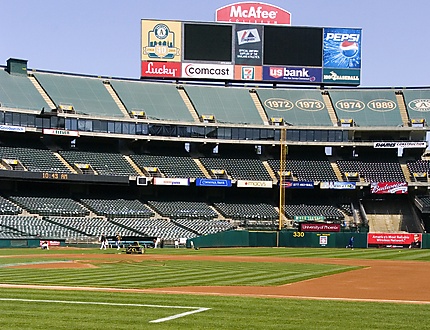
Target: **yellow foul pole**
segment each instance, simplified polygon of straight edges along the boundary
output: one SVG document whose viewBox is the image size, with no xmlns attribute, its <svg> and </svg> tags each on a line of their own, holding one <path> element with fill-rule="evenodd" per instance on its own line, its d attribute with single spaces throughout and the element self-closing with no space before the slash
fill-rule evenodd
<svg viewBox="0 0 430 330">
<path fill-rule="evenodd" d="M 286 128 L 282 128 L 281 130 L 280 145 L 280 160 L 279 183 L 279 226 L 278 230 L 280 231 L 282 228 L 282 221 L 283 207 L 285 203 L 285 193 L 284 180 L 286 168 L 286 133 Z"/>
</svg>

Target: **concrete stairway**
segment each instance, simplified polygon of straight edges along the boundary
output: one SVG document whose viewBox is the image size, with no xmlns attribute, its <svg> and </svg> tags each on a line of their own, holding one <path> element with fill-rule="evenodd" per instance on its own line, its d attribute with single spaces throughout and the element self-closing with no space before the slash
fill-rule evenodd
<svg viewBox="0 0 430 330">
<path fill-rule="evenodd" d="M 109 81 L 105 81 L 104 84 L 104 85 L 108 92 L 111 96 L 118 107 L 121 111 L 123 113 L 124 117 L 128 118 L 130 117 L 130 113 L 127 110 L 125 106 L 120 99 L 115 91 L 111 85 Z"/>
<path fill-rule="evenodd" d="M 404 127 L 408 127 L 409 125 L 409 119 L 405 104 L 404 98 L 402 93 L 398 92 L 400 93 L 396 93 L 396 100 L 399 106 L 400 116 L 401 114 L 402 122 Z"/>
<path fill-rule="evenodd" d="M 258 112 L 260 116 L 263 121 L 264 125 L 270 125 L 265 111 L 263 107 L 256 91 L 252 90 L 249 91 L 251 97 Z"/>
<path fill-rule="evenodd" d="M 34 76 L 30 75 L 28 77 L 39 93 L 51 109 L 56 109 L 57 107 L 46 92 L 45 91 Z"/>
<path fill-rule="evenodd" d="M 332 104 L 331 100 L 328 94 L 326 93 L 322 93 L 322 97 L 327 108 L 328 113 L 332 122 L 333 126 L 338 126 L 338 119 L 333 107 Z"/>
<path fill-rule="evenodd" d="M 190 113 L 195 123 L 196 122 L 200 122 L 200 119 L 198 114 L 188 95 L 185 90 L 186 89 L 181 88 L 177 88 L 178 92 L 180 95 Z"/>
</svg>

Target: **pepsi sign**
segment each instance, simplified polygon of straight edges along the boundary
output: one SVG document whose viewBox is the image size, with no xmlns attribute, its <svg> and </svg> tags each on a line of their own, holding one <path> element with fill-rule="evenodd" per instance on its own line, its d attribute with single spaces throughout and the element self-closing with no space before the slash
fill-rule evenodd
<svg viewBox="0 0 430 330">
<path fill-rule="evenodd" d="M 361 68 L 361 29 L 333 28 L 324 28 L 323 53 L 323 57 L 324 67 L 329 68 L 334 68 L 357 69 Z"/>
</svg>

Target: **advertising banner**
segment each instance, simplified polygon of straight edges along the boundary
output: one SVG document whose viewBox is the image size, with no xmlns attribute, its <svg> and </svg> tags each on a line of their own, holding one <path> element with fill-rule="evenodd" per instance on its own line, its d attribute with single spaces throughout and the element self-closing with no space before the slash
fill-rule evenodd
<svg viewBox="0 0 430 330">
<path fill-rule="evenodd" d="M 427 146 L 427 142 L 422 141 L 420 142 L 375 142 L 374 144 L 374 148 L 426 148 Z"/>
<path fill-rule="evenodd" d="M 269 4 L 258 2 L 238 2 L 221 7 L 216 10 L 215 19 L 218 22 L 231 22 L 250 23 L 273 24 L 278 24 L 291 25 L 291 14 L 287 11 L 279 7 Z"/>
<path fill-rule="evenodd" d="M 283 183 L 283 187 L 287 189 L 293 188 L 300 189 L 314 189 L 314 182 L 302 181 L 284 181 Z"/>
<path fill-rule="evenodd" d="M 234 79 L 239 80 L 254 80 L 261 81 L 262 79 L 262 67 L 260 66 L 235 65 L 234 70 Z"/>
<path fill-rule="evenodd" d="M 408 192 L 408 186 L 407 182 L 371 182 L 371 193 L 374 194 L 407 194 Z"/>
<path fill-rule="evenodd" d="M 256 25 L 239 25 L 236 27 L 235 42 L 235 64 L 241 65 L 242 64 L 247 65 L 262 66 L 262 31 L 263 27 Z"/>
<path fill-rule="evenodd" d="M 204 186 L 209 187 L 207 186 L 216 187 L 231 187 L 232 185 L 231 180 L 229 179 L 212 179 L 200 178 L 196 178 L 196 186 Z"/>
<path fill-rule="evenodd" d="M 298 67 L 276 66 L 263 66 L 263 80 L 281 81 L 305 83 L 320 83 L 322 80 L 322 69 L 313 67 Z"/>
<path fill-rule="evenodd" d="M 323 53 L 323 62 L 325 68 L 361 69 L 361 29 L 337 28 L 324 28 Z"/>
<path fill-rule="evenodd" d="M 142 61 L 142 66 L 141 75 L 142 77 L 169 78 L 179 78 L 181 75 L 181 62 L 166 62 Z"/>
<path fill-rule="evenodd" d="M 271 182 L 273 181 L 262 181 L 244 180 L 237 180 L 237 187 L 254 188 L 272 188 L 273 183 Z"/>
<path fill-rule="evenodd" d="M 300 223 L 300 231 L 305 232 L 340 232 L 341 228 L 341 224 L 332 224 L 318 223 L 312 224 L 304 223 Z"/>
<path fill-rule="evenodd" d="M 189 179 L 181 178 L 153 178 L 153 184 L 156 185 L 179 186 L 189 186 Z"/>
<path fill-rule="evenodd" d="M 25 127 L 17 126 L 4 125 L 0 125 L 0 131 L 15 132 L 21 133 L 25 133 L 26 130 Z"/>
<path fill-rule="evenodd" d="M 195 63 L 182 63 L 182 77 L 185 78 L 215 79 L 234 79 L 234 66 L 232 65 L 213 64 Z"/>
<path fill-rule="evenodd" d="M 43 129 L 43 134 L 52 135 L 61 135 L 66 136 L 79 137 L 79 132 L 77 131 L 73 131 L 58 129 Z"/>
<path fill-rule="evenodd" d="M 334 69 L 324 68 L 323 71 L 323 82 L 325 83 L 348 84 L 354 85 L 358 85 L 360 82 L 360 76 L 361 74 L 359 69 Z"/>
<path fill-rule="evenodd" d="M 155 61 L 153 60 L 180 62 L 181 60 L 181 46 L 182 22 L 170 21 L 142 20 L 141 25 L 142 32 L 141 33 L 142 38 L 141 43 L 141 61 Z"/>
<path fill-rule="evenodd" d="M 402 248 L 421 248 L 422 234 L 416 233 L 417 234 L 409 233 L 368 233 L 368 247 L 379 247 Z"/>
<path fill-rule="evenodd" d="M 325 217 L 323 216 L 295 216 L 294 215 L 293 220 L 298 221 L 324 221 L 325 219 Z"/>
<path fill-rule="evenodd" d="M 354 190 L 356 187 L 356 183 L 354 182 L 320 182 L 320 189 L 331 189 L 350 190 Z"/>
</svg>

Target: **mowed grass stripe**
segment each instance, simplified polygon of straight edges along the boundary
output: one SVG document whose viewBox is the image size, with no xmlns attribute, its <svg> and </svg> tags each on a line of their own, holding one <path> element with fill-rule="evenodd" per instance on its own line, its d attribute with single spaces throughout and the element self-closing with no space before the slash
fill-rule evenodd
<svg viewBox="0 0 430 330">
<path fill-rule="evenodd" d="M 164 260 L 165 266 L 161 267 L 157 264 L 140 262 L 135 264 L 118 264 L 99 265 L 99 268 L 81 269 L 40 269 L 0 268 L 1 283 L 25 283 L 51 285 L 86 286 L 116 287 L 123 288 L 147 288 L 177 286 L 204 285 L 280 285 L 314 277 L 346 271 L 357 268 L 344 266 L 283 263 L 224 262 Z"/>
<path fill-rule="evenodd" d="M 425 321 L 430 315 L 429 305 L 352 302 L 344 301 L 324 301 L 289 299 L 268 299 L 248 297 L 233 297 L 176 295 L 96 292 L 10 289 L 0 289 L 0 297 L 4 297 L 80 301 L 126 303 L 155 303 L 165 305 L 183 305 L 185 300 L 187 306 L 203 306 L 212 309 L 206 312 L 160 324 L 151 328 L 163 330 L 190 329 L 277 329 L 315 329 L 340 330 L 349 329 L 366 330 L 370 329 L 387 330 L 397 329 L 404 330 L 425 328 Z M 91 306 L 27 303 L 0 301 L 0 310 L 2 310 L 2 323 L 8 330 L 35 329 L 45 329 L 49 328 L 73 330 L 113 329 L 146 329 L 149 325 L 148 321 L 171 315 L 171 311 L 159 309 L 131 308 L 123 308 L 111 306 Z"/>
</svg>

